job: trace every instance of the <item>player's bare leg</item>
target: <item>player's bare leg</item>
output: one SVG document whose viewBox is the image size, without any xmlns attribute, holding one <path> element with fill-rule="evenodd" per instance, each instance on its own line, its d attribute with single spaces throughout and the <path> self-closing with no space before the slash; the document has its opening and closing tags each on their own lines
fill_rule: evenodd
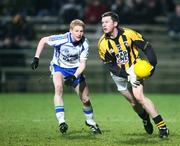
<svg viewBox="0 0 180 146">
<path fill-rule="evenodd" d="M 159 130 L 159 134 L 161 138 L 169 137 L 168 136 L 169 132 L 167 126 L 166 128 L 166 123 L 164 122 L 162 117 L 159 114 L 156 109 L 152 101 L 146 97 L 145 98 L 143 90 L 143 86 L 141 83 L 139 86 L 135 87 L 132 88 L 134 96 L 136 99 L 144 108 L 150 115 L 153 119 L 156 125 Z"/>
<path fill-rule="evenodd" d="M 64 102 L 62 97 L 63 93 L 63 81 L 62 74 L 59 72 L 55 72 L 57 73 L 54 73 L 53 77 L 53 81 L 55 90 L 54 101 L 55 110 L 57 119 L 59 123 L 59 129 L 61 133 L 66 133 L 67 129 L 68 129 L 68 125 L 65 122 L 64 107 Z"/>
<path fill-rule="evenodd" d="M 150 120 L 149 115 L 144 109 L 141 104 L 139 104 L 132 94 L 131 90 L 129 89 L 130 90 L 121 91 L 121 93 L 130 103 L 135 112 L 136 112 L 143 121 L 143 124 L 145 129 L 148 134 L 152 134 L 153 132 L 153 125 L 152 125 Z"/>
<path fill-rule="evenodd" d="M 83 111 L 86 118 L 86 122 L 85 120 L 86 125 L 90 127 L 94 134 L 101 134 L 101 130 L 99 128 L 98 124 L 94 121 L 93 116 L 93 110 L 89 96 L 89 90 L 87 85 L 85 81 L 82 82 L 78 85 L 76 86 L 75 90 L 77 94 L 80 98 L 81 101 L 83 105 Z"/>
</svg>

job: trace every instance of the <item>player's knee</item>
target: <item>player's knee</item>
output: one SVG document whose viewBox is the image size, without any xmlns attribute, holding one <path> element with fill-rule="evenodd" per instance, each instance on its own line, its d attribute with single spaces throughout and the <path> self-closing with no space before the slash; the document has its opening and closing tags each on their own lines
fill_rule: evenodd
<svg viewBox="0 0 180 146">
<path fill-rule="evenodd" d="M 57 85 L 55 85 L 55 92 L 58 93 L 62 93 L 63 91 L 63 86 L 59 84 Z"/>
<path fill-rule="evenodd" d="M 143 106 L 144 104 L 144 97 L 142 96 L 137 96 L 136 98 L 137 102 Z"/>
</svg>

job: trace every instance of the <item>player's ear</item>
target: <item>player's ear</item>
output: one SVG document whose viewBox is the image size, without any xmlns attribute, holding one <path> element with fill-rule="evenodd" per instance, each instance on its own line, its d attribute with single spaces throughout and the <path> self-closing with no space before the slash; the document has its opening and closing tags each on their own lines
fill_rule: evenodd
<svg viewBox="0 0 180 146">
<path fill-rule="evenodd" d="M 118 22 L 114 21 L 114 27 L 117 27 L 118 26 Z"/>
</svg>

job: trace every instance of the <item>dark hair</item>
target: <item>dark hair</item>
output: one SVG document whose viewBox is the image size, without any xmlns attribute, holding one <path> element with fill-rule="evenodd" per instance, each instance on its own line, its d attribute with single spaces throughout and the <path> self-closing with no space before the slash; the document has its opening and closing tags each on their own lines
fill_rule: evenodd
<svg viewBox="0 0 180 146">
<path fill-rule="evenodd" d="M 117 13 L 109 11 L 110 12 L 106 12 L 101 15 L 102 19 L 104 17 L 110 16 L 112 20 L 119 23 L 119 17 Z"/>
</svg>

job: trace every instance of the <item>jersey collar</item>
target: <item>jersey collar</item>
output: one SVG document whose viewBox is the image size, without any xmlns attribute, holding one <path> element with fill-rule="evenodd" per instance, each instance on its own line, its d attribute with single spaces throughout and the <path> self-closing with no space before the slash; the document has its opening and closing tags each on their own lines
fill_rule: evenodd
<svg viewBox="0 0 180 146">
<path fill-rule="evenodd" d="M 83 43 L 85 39 L 84 35 L 80 41 L 75 41 L 74 38 L 73 39 L 71 32 L 70 34 L 70 41 L 73 45 L 74 46 L 78 46 L 78 45 Z"/>
<path fill-rule="evenodd" d="M 124 32 L 123 28 L 118 28 L 118 34 L 116 38 L 115 38 L 111 38 L 109 33 L 106 33 L 105 35 L 106 40 L 107 39 L 116 40 L 114 39 L 119 38 L 119 36 L 123 34 Z"/>
</svg>

